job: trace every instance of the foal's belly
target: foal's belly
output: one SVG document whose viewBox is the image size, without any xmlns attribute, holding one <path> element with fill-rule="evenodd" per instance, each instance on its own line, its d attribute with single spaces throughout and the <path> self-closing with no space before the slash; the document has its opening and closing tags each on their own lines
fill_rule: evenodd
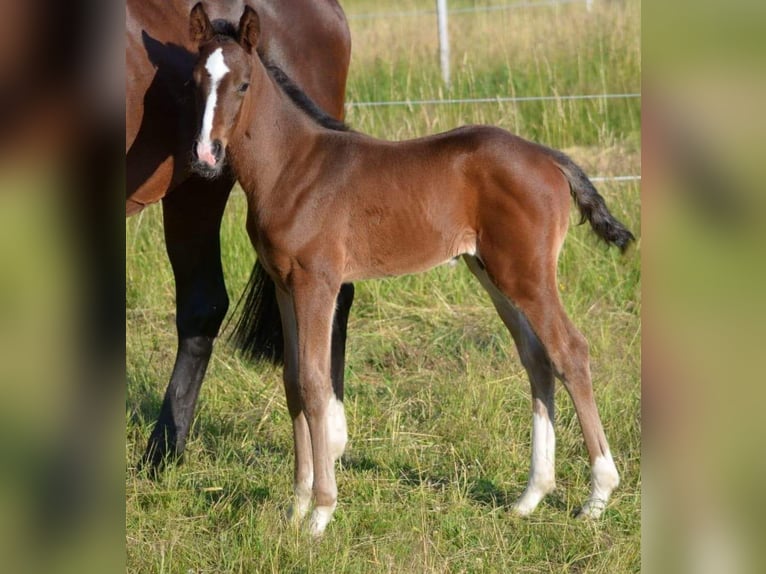
<svg viewBox="0 0 766 574">
<path fill-rule="evenodd" d="M 466 253 L 476 254 L 476 233 L 468 228 L 449 233 L 433 233 L 401 234 L 397 236 L 388 236 L 386 241 L 370 242 L 368 250 L 350 249 L 344 276 L 345 282 L 412 274 L 423 272 L 445 263 L 458 256 Z"/>
</svg>

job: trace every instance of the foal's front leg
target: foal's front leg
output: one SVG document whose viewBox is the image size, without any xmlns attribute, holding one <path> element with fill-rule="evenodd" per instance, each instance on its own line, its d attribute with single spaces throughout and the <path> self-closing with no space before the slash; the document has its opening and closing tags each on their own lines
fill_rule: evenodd
<svg viewBox="0 0 766 574">
<path fill-rule="evenodd" d="M 333 392 L 330 374 L 330 358 L 332 326 L 336 295 L 339 285 L 332 285 L 307 273 L 293 276 L 291 307 L 294 313 L 297 338 L 297 377 L 302 413 L 308 426 L 311 444 L 310 448 L 313 465 L 313 485 L 314 509 L 310 522 L 310 531 L 314 536 L 322 534 L 331 518 L 337 504 L 337 489 L 333 464 L 343 453 L 347 439 L 346 421 L 342 402 Z M 296 504 L 300 502 L 298 494 L 298 469 L 301 463 L 298 456 L 300 451 L 299 436 L 296 429 Z"/>
<path fill-rule="evenodd" d="M 294 308 L 291 296 L 277 287 L 276 292 L 283 327 L 284 347 L 284 365 L 283 378 L 288 408 L 293 423 L 294 455 L 294 499 L 287 516 L 291 521 L 300 522 L 310 509 L 313 483 L 313 467 L 310 435 L 300 396 L 298 373 L 298 348 L 297 327 Z"/>
</svg>

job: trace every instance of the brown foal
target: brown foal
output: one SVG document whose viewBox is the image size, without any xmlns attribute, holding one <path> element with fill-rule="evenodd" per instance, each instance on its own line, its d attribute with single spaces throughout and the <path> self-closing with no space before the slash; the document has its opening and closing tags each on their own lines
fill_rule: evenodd
<svg viewBox="0 0 766 574">
<path fill-rule="evenodd" d="M 212 180 L 200 177 L 190 171 L 189 158 L 193 140 L 197 137 L 192 72 L 199 46 L 189 36 L 189 13 L 196 0 L 127 0 L 125 7 L 125 186 L 127 215 L 138 213 L 146 205 L 161 201 L 165 244 L 175 283 L 177 346 L 176 358 L 158 415 L 139 465 L 154 476 L 167 462 L 182 458 L 199 395 L 218 334 L 230 304 L 220 254 L 220 228 L 235 177 L 228 169 Z M 345 86 L 350 55 L 350 35 L 345 17 L 336 0 L 202 0 L 214 27 L 232 31 L 246 4 L 255 7 L 262 16 L 264 32 L 259 38 L 258 53 L 279 62 L 327 114 L 343 118 Z M 283 338 L 274 284 L 257 261 L 236 312 L 241 315 L 232 334 L 236 346 L 247 356 L 282 362 Z M 334 389 L 342 396 L 347 317 L 355 294 L 353 284 L 345 284 L 338 296 L 331 363 Z M 60 74 L 38 74 L 51 84 Z M 45 41 L 56 42 L 55 35 L 48 34 Z M 44 138 L 51 139 L 47 123 Z M 0 118 L 0 133 L 6 125 Z M 39 4 L 27 1 L 23 6 Z"/>
<path fill-rule="evenodd" d="M 330 345 L 336 293 L 344 282 L 421 272 L 461 255 L 484 287 L 515 342 L 531 382 L 533 400 L 532 457 L 528 486 L 513 508 L 520 514 L 529 514 L 554 486 L 554 376 L 562 380 L 574 403 L 592 465 L 592 491 L 581 510 L 582 516 L 599 517 L 619 480 L 593 397 L 587 343 L 566 315 L 556 288 L 557 259 L 568 228 L 571 196 L 598 236 L 624 250 L 634 236 L 608 212 L 602 198 L 580 169 L 563 154 L 489 126 L 473 126 L 406 142 L 386 142 L 347 130 L 324 119 L 282 74 L 250 56 L 260 33 L 259 17 L 246 7 L 235 36 L 216 35 L 201 5 L 191 12 L 191 32 L 200 49 L 194 72 L 201 120 L 196 152 L 198 172 L 215 174 L 225 159 L 209 150 L 223 149 L 248 198 L 248 231 L 259 258 L 276 284 L 285 337 L 284 383 L 294 431 L 295 459 L 293 519 L 300 520 L 315 503 L 309 526 L 314 535 L 322 533 L 336 508 L 337 492 L 333 463 L 343 452 L 347 437 L 342 398 L 333 395 L 330 376 Z"/>
</svg>

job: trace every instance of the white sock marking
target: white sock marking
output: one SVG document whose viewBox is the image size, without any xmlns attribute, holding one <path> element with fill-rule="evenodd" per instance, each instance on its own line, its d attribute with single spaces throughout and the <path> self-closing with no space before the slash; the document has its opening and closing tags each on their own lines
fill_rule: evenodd
<svg viewBox="0 0 766 574">
<path fill-rule="evenodd" d="M 344 452 L 347 441 L 347 427 L 343 403 L 332 394 L 329 400 L 326 413 L 328 449 L 334 463 Z"/>
<path fill-rule="evenodd" d="M 552 423 L 546 415 L 534 411 L 532 430 L 532 450 L 530 474 L 528 485 L 521 497 L 514 505 L 514 510 L 521 515 L 528 515 L 535 509 L 544 496 L 555 488 L 555 432 Z"/>
<path fill-rule="evenodd" d="M 313 475 L 309 475 L 304 482 L 294 482 L 294 499 L 292 504 L 288 511 L 288 518 L 290 521 L 297 522 L 301 521 L 309 511 L 311 506 L 312 495 Z"/>
<path fill-rule="evenodd" d="M 211 83 L 210 91 L 207 98 L 204 110 L 200 143 L 204 146 L 211 146 L 210 140 L 215 110 L 217 102 L 217 92 L 220 82 L 223 78 L 230 70 L 226 64 L 222 52 L 222 48 L 217 48 L 208 58 L 204 68 L 210 73 Z"/>
<path fill-rule="evenodd" d="M 311 517 L 309 525 L 309 531 L 312 536 L 317 537 L 322 535 L 331 519 L 336 507 L 336 503 L 331 506 L 325 507 L 317 506 L 314 510 Z"/>
<path fill-rule="evenodd" d="M 551 488 L 555 482 L 555 433 L 553 425 L 548 416 L 534 412 L 533 417 L 532 442 L 532 455 L 530 483 L 546 488 Z"/>
<path fill-rule="evenodd" d="M 583 506 L 580 515 L 584 517 L 594 518 L 598 518 L 606 507 L 609 498 L 612 492 L 619 484 L 619 475 L 617 471 L 610 452 L 603 456 L 598 456 L 595 460 L 592 469 L 592 488 L 590 497 Z"/>
</svg>

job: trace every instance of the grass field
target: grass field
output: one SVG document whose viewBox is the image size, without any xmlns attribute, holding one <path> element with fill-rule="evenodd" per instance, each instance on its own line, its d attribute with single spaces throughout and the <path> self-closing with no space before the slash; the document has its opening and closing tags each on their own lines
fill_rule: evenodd
<svg viewBox="0 0 766 574">
<path fill-rule="evenodd" d="M 531 420 L 529 386 L 509 337 L 481 288 L 464 266 L 444 266 L 424 275 L 358 284 L 349 327 L 346 408 L 351 442 L 338 470 L 339 507 L 325 537 L 317 544 L 283 520 L 292 490 L 292 434 L 278 369 L 245 363 L 220 341 L 210 365 L 184 463 L 154 482 L 134 474 L 133 467 L 143 450 L 169 376 L 175 355 L 174 286 L 163 243 L 160 208 L 151 208 L 127 222 L 127 291 L 126 516 L 128 572 L 609 572 L 640 571 L 641 474 L 640 469 L 640 202 L 638 182 L 606 182 L 598 185 L 613 212 L 639 236 L 638 244 L 624 257 L 600 244 L 586 226 L 572 226 L 560 260 L 559 283 L 566 309 L 590 342 L 596 397 L 622 482 L 603 518 L 594 524 L 570 518 L 589 493 L 588 459 L 571 402 L 560 384 L 557 394 L 557 488 L 529 519 L 517 518 L 506 509 L 525 487 L 529 465 Z M 592 13 L 581 4 L 452 16 L 451 21 L 453 85 L 449 93 L 440 86 L 433 15 L 350 20 L 354 45 L 348 91 L 348 101 L 623 92 L 640 91 L 640 3 L 596 2 Z M 640 99 L 625 100 L 350 109 L 347 119 L 354 128 L 381 137 L 401 140 L 469 123 L 491 123 L 566 151 L 593 176 L 640 174 Z M 239 296 L 255 257 L 244 233 L 244 197 L 234 193 L 222 232 L 226 280 L 233 303 Z M 347 14 L 432 7 L 432 1 L 371 2 L 343 1 Z M 486 3 L 450 2 L 451 7 Z"/>
</svg>

